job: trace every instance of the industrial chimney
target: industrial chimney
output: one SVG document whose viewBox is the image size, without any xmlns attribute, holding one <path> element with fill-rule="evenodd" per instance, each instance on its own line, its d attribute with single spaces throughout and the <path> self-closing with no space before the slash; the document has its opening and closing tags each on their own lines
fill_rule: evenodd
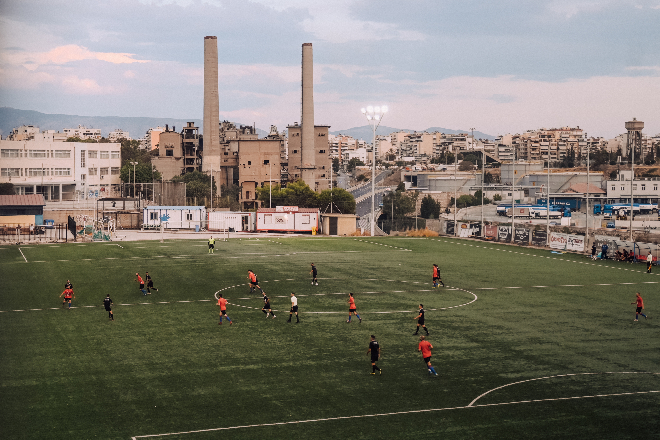
<svg viewBox="0 0 660 440">
<path fill-rule="evenodd" d="M 315 173 L 315 140 L 313 86 L 313 51 L 311 42 L 302 44 L 302 97 L 301 120 L 301 174 L 302 180 L 314 189 Z"/>
<path fill-rule="evenodd" d="M 211 157 L 218 157 L 218 163 L 220 154 L 219 147 L 219 104 L 218 81 L 218 59 L 217 36 L 206 36 L 204 40 L 204 98 L 203 121 L 203 145 L 204 151 L 203 172 L 212 169 Z M 212 168 L 219 172 L 219 162 L 218 166 Z"/>
</svg>

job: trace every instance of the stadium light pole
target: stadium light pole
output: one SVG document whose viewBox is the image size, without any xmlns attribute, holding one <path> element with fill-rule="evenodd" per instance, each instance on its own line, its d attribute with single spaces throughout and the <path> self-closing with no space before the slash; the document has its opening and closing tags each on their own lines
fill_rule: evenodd
<svg viewBox="0 0 660 440">
<path fill-rule="evenodd" d="M 371 209 L 371 236 L 375 236 L 375 178 L 376 156 L 376 131 L 380 124 L 384 115 L 388 110 L 387 106 L 370 106 L 361 109 L 362 114 L 366 117 L 370 126 L 371 126 L 373 135 L 372 140 L 373 141 L 372 148 L 372 176 Z"/>
<path fill-rule="evenodd" d="M 135 191 L 136 177 L 136 173 L 135 168 L 138 163 L 139 162 L 130 162 L 130 164 L 132 164 L 134 168 L 133 190 L 133 198 L 135 198 Z"/>
<path fill-rule="evenodd" d="M 549 211 L 550 205 L 549 201 L 550 187 L 550 152 L 548 148 L 547 176 L 547 184 L 546 205 L 547 203 L 546 210 L 546 246 L 549 246 L 550 242 L 549 219 Z"/>
<path fill-rule="evenodd" d="M 585 137 L 587 152 L 587 186 L 586 209 L 586 223 L 585 244 L 585 248 L 589 242 L 589 185 L 590 181 L 589 180 L 590 158 L 590 149 L 586 131 L 584 135 Z"/>
</svg>

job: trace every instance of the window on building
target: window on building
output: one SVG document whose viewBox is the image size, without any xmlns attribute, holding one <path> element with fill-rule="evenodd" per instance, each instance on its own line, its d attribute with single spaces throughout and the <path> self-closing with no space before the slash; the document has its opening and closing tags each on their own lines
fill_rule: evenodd
<svg viewBox="0 0 660 440">
<path fill-rule="evenodd" d="M 264 160 L 263 163 L 264 165 L 268 165 L 270 164 L 269 160 Z"/>
<path fill-rule="evenodd" d="M 646 190 L 645 184 L 641 184 L 641 190 L 644 191 L 645 191 L 645 188 Z"/>
<path fill-rule="evenodd" d="M 111 151 L 110 153 L 111 159 L 120 159 L 120 152 L 118 151 Z"/>
<path fill-rule="evenodd" d="M 85 157 L 86 159 L 85 150 L 81 150 L 81 166 L 83 169 L 86 165 L 86 162 Z"/>
<path fill-rule="evenodd" d="M 193 219 L 193 214 L 191 213 L 186 213 L 186 221 L 192 221 Z"/>
<path fill-rule="evenodd" d="M 246 191 L 246 200 L 250 200 L 250 191 Z"/>
<path fill-rule="evenodd" d="M 101 151 L 100 154 L 100 159 L 109 159 L 109 151 Z"/>
<path fill-rule="evenodd" d="M 20 168 L 1 168 L 0 176 L 4 177 L 20 177 Z"/>
<path fill-rule="evenodd" d="M 98 172 L 98 169 L 96 168 L 89 168 L 88 170 L 88 174 L 91 176 L 96 176 Z"/>
<path fill-rule="evenodd" d="M 84 181 L 86 180 L 86 174 L 81 174 L 81 180 Z"/>
<path fill-rule="evenodd" d="M 0 155 L 0 157 L 5 158 L 15 158 L 19 157 L 19 149 L 2 149 Z"/>
<path fill-rule="evenodd" d="M 53 158 L 70 158 L 71 156 L 71 151 L 69 150 L 56 150 L 55 149 Z"/>
<path fill-rule="evenodd" d="M 90 150 L 88 151 L 88 155 L 87 157 L 91 159 L 96 159 L 98 156 L 98 151 L 96 150 Z"/>
<path fill-rule="evenodd" d="M 54 168 L 53 175 L 60 176 L 70 176 L 71 174 L 71 169 L 69 168 Z"/>
<path fill-rule="evenodd" d="M 624 191 L 625 189 L 626 188 L 622 185 L 620 188 L 621 191 Z"/>
<path fill-rule="evenodd" d="M 150 212 L 150 220 L 158 220 L 158 213 L 156 212 Z"/>
<path fill-rule="evenodd" d="M 100 175 L 109 175 L 109 168 L 107 167 L 102 167 L 104 168 L 100 168 Z"/>
<path fill-rule="evenodd" d="M 611 190 L 614 191 L 615 191 L 615 185 L 612 185 L 612 186 Z"/>
<path fill-rule="evenodd" d="M 637 184 L 633 184 L 632 187 L 633 191 L 637 190 Z"/>
<path fill-rule="evenodd" d="M 119 175 L 120 173 L 120 168 L 118 167 L 111 167 L 111 175 Z"/>
<path fill-rule="evenodd" d="M 174 153 L 173 149 L 166 149 L 166 157 L 173 157 L 173 151 Z"/>
<path fill-rule="evenodd" d="M 251 165 L 251 161 L 247 161 L 247 165 Z"/>
<path fill-rule="evenodd" d="M 228 152 L 224 152 L 224 155 L 227 156 L 228 154 Z"/>
<path fill-rule="evenodd" d="M 31 177 L 35 177 L 48 175 L 46 173 L 46 169 L 42 168 L 29 168 L 28 171 L 28 176 Z"/>
<path fill-rule="evenodd" d="M 298 150 L 293 150 L 293 154 L 297 154 L 298 152 Z"/>
<path fill-rule="evenodd" d="M 272 224 L 272 214 L 264 214 L 264 224 Z"/>
<path fill-rule="evenodd" d="M 302 217 L 302 224 L 310 224 L 310 215 L 308 214 L 303 214 Z"/>
<path fill-rule="evenodd" d="M 654 185 L 653 190 L 657 192 L 658 190 L 658 185 Z"/>
<path fill-rule="evenodd" d="M 46 158 L 48 157 L 47 152 L 46 150 L 29 150 L 29 157 L 32 158 Z"/>
<path fill-rule="evenodd" d="M 319 150 L 320 155 L 321 154 L 325 154 L 326 150 Z"/>
</svg>

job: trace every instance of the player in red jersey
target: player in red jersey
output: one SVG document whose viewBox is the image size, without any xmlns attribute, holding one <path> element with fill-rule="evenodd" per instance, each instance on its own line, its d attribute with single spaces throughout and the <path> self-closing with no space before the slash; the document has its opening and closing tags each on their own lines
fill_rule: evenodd
<svg viewBox="0 0 660 440">
<path fill-rule="evenodd" d="M 222 326 L 222 321 L 224 315 L 229 322 L 231 326 L 234 322 L 227 316 L 226 311 L 226 306 L 229 302 L 225 299 L 224 299 L 222 294 L 220 294 L 219 297 L 217 305 L 220 307 L 219 318 L 220 319 L 218 324 Z"/>
<path fill-rule="evenodd" d="M 433 264 L 433 288 L 437 288 L 438 287 L 438 283 L 442 284 L 443 288 L 445 286 L 441 278 L 440 272 L 439 268 L 437 264 Z"/>
<path fill-rule="evenodd" d="M 420 341 L 418 347 L 418 352 L 421 351 L 422 353 L 423 359 L 426 364 L 430 374 L 437 376 L 437 373 L 431 364 L 431 360 L 432 352 L 433 347 L 431 343 L 425 340 L 425 335 L 420 336 Z"/>
<path fill-rule="evenodd" d="M 638 321 L 638 319 L 639 315 L 644 316 L 645 319 L 647 319 L 647 315 L 646 315 L 641 311 L 644 309 L 644 305 L 643 300 L 640 294 L 641 293 L 636 293 L 636 301 L 630 304 L 636 304 L 636 315 L 634 321 Z"/>
<path fill-rule="evenodd" d="M 140 273 L 136 273 L 136 280 L 139 284 L 139 290 L 144 294 L 142 295 L 147 295 L 147 292 L 144 287 L 144 282 L 142 278 L 139 274 Z"/>
<path fill-rule="evenodd" d="M 68 307 L 70 310 L 71 306 L 71 302 L 72 298 L 75 298 L 75 294 L 71 288 L 66 288 L 60 295 L 60 297 L 64 296 L 64 300 L 63 301 L 62 306 L 65 306 L 68 301 Z"/>
<path fill-rule="evenodd" d="M 345 322 L 350 323 L 351 321 L 351 317 L 353 313 L 359 319 L 359 323 L 361 323 L 361 318 L 358 313 L 356 307 L 355 301 L 353 295 L 353 293 L 349 293 L 348 304 L 349 302 L 349 313 L 348 320 Z"/>
<path fill-rule="evenodd" d="M 263 295 L 263 291 L 262 289 L 258 284 L 258 279 L 256 275 L 252 270 L 248 270 L 248 277 L 250 288 L 250 293 L 254 292 L 255 288 L 258 288 Z"/>
</svg>

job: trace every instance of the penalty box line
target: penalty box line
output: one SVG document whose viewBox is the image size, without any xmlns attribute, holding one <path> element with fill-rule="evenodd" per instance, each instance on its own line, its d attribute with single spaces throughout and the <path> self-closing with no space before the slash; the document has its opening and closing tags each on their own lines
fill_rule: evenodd
<svg viewBox="0 0 660 440">
<path fill-rule="evenodd" d="M 199 430 L 170 433 L 155 434 L 134 436 L 130 439 L 135 440 L 142 438 L 150 438 L 201 433 L 222 431 L 238 429 L 279 426 L 330 421 L 389 416 L 434 412 L 455 410 L 481 408 L 499 406 L 530 403 L 535 403 L 596 398 L 620 396 L 625 396 L 660 393 L 660 390 L 646 391 L 604 394 L 567 397 L 529 400 L 467 406 L 462 406 L 442 408 L 403 411 L 384 413 L 334 417 L 330 418 L 312 419 L 284 422 L 246 425 L 241 425 L 229 427 L 214 428 Z"/>
</svg>

